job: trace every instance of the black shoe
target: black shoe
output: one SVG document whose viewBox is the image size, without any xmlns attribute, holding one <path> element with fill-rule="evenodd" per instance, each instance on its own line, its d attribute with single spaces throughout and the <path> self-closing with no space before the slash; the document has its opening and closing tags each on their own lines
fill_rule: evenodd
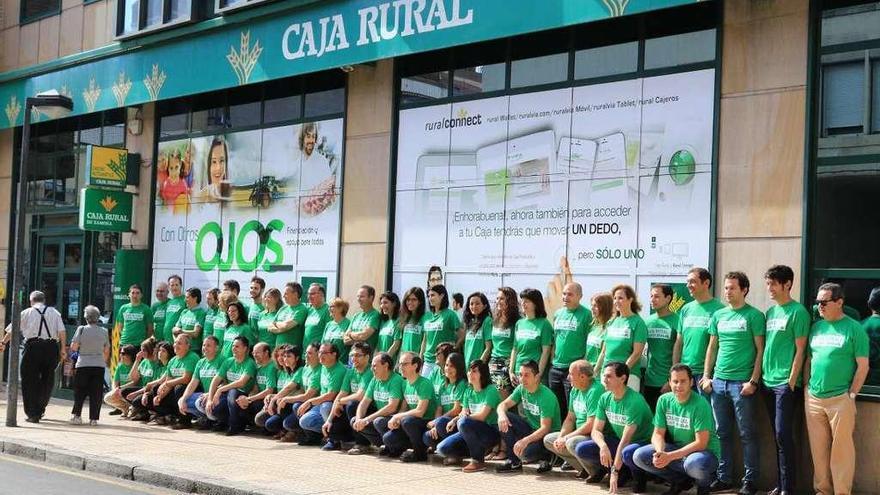
<svg viewBox="0 0 880 495">
<path fill-rule="evenodd" d="M 750 481 L 744 481 L 739 491 L 738 490 L 739 495 L 754 495 L 757 493 L 757 489 L 754 486 Z"/>
<path fill-rule="evenodd" d="M 211 428 L 212 431 L 217 432 L 221 432 L 226 430 L 227 428 L 226 426 L 220 423 L 215 423 Z"/>
<path fill-rule="evenodd" d="M 710 492 L 716 492 L 725 491 L 729 490 L 733 488 L 733 486 L 730 482 L 726 482 L 719 479 L 715 479 L 710 485 L 709 488 Z"/>
<path fill-rule="evenodd" d="M 697 487 L 696 494 L 699 495 L 708 495 L 711 493 L 709 487 Z"/>
<path fill-rule="evenodd" d="M 576 468 L 566 461 L 565 463 L 564 461 L 560 467 L 561 472 L 562 471 L 574 471 L 575 469 Z"/>
<path fill-rule="evenodd" d="M 591 484 L 597 484 L 602 482 L 602 481 L 608 473 L 607 469 L 601 466 L 594 474 L 590 475 L 586 478 L 586 483 Z"/>
<path fill-rule="evenodd" d="M 117 416 L 122 414 L 122 411 L 118 409 L 114 409 L 114 410 L 108 413 L 108 415 L 113 416 Z"/>
<path fill-rule="evenodd" d="M 645 493 L 647 488 L 647 477 L 645 473 L 641 471 L 633 473 L 633 478 L 635 481 L 635 485 L 633 489 L 633 493 Z"/>
<path fill-rule="evenodd" d="M 206 418 L 199 417 L 195 422 L 196 426 L 199 430 L 206 430 L 211 428 L 212 426 L 212 422 Z"/>
<path fill-rule="evenodd" d="M 225 435 L 228 436 L 235 436 L 240 434 L 243 433 L 243 429 L 233 429 L 231 428 L 226 431 Z"/>
<path fill-rule="evenodd" d="M 25 421 L 30 423 L 34 423 L 36 424 L 40 422 L 40 418 L 38 417 L 27 417 Z"/>
<path fill-rule="evenodd" d="M 632 478 L 632 474 L 628 468 L 624 468 L 618 471 L 617 487 L 625 487 Z"/>
<path fill-rule="evenodd" d="M 414 452 L 409 451 L 404 453 L 400 456 L 400 460 L 405 463 L 422 462 L 427 460 L 427 454 L 417 454 Z"/>
<path fill-rule="evenodd" d="M 517 473 L 522 472 L 523 467 L 521 463 L 516 463 L 515 465 L 512 461 L 508 460 L 502 465 L 497 467 L 496 470 L 497 473 L 505 474 L 508 473 Z"/>
<path fill-rule="evenodd" d="M 580 470 L 575 477 L 576 479 L 583 480 L 584 480 L 590 477 L 589 473 L 585 470 Z"/>
<path fill-rule="evenodd" d="M 536 472 L 540 474 L 541 473 L 545 473 L 551 471 L 554 465 L 550 462 L 545 460 L 541 460 L 538 465 Z"/>
<path fill-rule="evenodd" d="M 690 489 L 693 485 L 692 480 L 688 479 L 687 481 L 681 482 L 677 481 L 672 483 L 669 489 L 668 489 L 660 495 L 677 495 Z"/>
</svg>

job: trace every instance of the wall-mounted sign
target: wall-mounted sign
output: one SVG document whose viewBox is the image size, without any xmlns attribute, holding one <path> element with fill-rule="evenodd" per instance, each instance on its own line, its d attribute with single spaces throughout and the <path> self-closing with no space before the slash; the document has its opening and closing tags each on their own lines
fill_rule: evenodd
<svg viewBox="0 0 880 495">
<path fill-rule="evenodd" d="M 86 151 L 86 185 L 93 186 L 126 188 L 127 176 L 126 170 L 128 157 L 128 152 L 124 149 L 104 147 L 89 145 Z"/>
<path fill-rule="evenodd" d="M 132 228 L 132 213 L 133 197 L 131 193 L 119 191 L 85 188 L 80 191 L 79 216 L 79 228 L 83 230 L 105 232 L 130 232 Z"/>
</svg>

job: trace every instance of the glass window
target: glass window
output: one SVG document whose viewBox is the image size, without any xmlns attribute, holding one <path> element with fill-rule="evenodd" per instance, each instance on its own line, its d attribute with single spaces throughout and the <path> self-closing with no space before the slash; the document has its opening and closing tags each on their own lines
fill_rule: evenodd
<svg viewBox="0 0 880 495">
<path fill-rule="evenodd" d="M 823 127 L 825 135 L 861 133 L 863 129 L 864 109 L 864 61 L 823 65 Z"/>
<path fill-rule="evenodd" d="M 60 13 L 61 5 L 61 0 L 21 0 L 21 21 L 24 22 L 46 16 Z"/>
<path fill-rule="evenodd" d="M 880 268 L 880 229 L 875 228 L 880 222 L 880 209 L 871 206 L 871 198 L 875 198 L 880 190 L 880 162 L 827 166 L 819 165 L 817 170 L 815 219 L 812 226 L 816 266 L 840 268 Z"/>
<path fill-rule="evenodd" d="M 244 103 L 236 105 L 230 105 L 229 112 L 228 126 L 231 128 L 251 126 L 260 124 L 262 104 L 258 101 L 250 103 Z"/>
<path fill-rule="evenodd" d="M 268 123 L 282 122 L 301 118 L 302 113 L 302 99 L 300 95 L 286 97 L 267 99 L 263 107 L 263 122 Z"/>
<path fill-rule="evenodd" d="M 401 103 L 414 103 L 423 101 L 427 101 L 448 97 L 449 74 L 448 71 L 437 71 L 406 77 L 401 80 Z"/>
<path fill-rule="evenodd" d="M 123 14 L 123 20 L 122 33 L 132 33 L 139 30 L 139 24 L 140 0 L 125 0 L 122 10 Z"/>
<path fill-rule="evenodd" d="M 631 42 L 575 51 L 575 79 L 583 79 L 636 72 L 638 68 L 638 41 Z"/>
<path fill-rule="evenodd" d="M 305 101 L 305 118 L 323 115 L 341 113 L 344 111 L 345 99 L 345 92 L 343 88 L 325 90 L 306 94 Z"/>
<path fill-rule="evenodd" d="M 517 60 L 513 60 L 511 66 L 511 88 L 517 88 L 564 81 L 568 78 L 568 68 L 569 54 L 566 52 L 549 55 L 528 58 Z"/>
<path fill-rule="evenodd" d="M 880 133 L 880 59 L 874 59 L 872 62 L 872 81 L 871 85 L 872 89 L 871 104 L 871 115 L 872 117 L 871 132 L 876 133 Z"/>
<path fill-rule="evenodd" d="M 117 36 L 128 36 L 135 35 L 142 31 L 153 31 L 167 25 L 173 25 L 182 22 L 194 20 L 193 14 L 202 11 L 197 9 L 194 13 L 193 4 L 195 0 L 117 0 Z"/>
<path fill-rule="evenodd" d="M 183 19 L 188 19 L 191 14 L 191 0 L 171 0 L 170 5 L 170 16 L 169 20 L 172 21 Z"/>
<path fill-rule="evenodd" d="M 146 11 L 146 18 L 145 27 L 150 27 L 158 25 L 162 23 L 163 17 L 162 13 L 164 0 L 146 0 L 147 4 Z"/>
<path fill-rule="evenodd" d="M 482 93 L 501 90 L 505 89 L 506 79 L 506 65 L 503 61 L 495 64 L 483 65 L 453 70 L 453 96 Z"/>
<path fill-rule="evenodd" d="M 645 54 L 644 69 L 651 69 L 696 63 L 714 60 L 716 48 L 716 33 L 714 29 L 706 30 L 647 39 L 645 43 Z"/>
</svg>

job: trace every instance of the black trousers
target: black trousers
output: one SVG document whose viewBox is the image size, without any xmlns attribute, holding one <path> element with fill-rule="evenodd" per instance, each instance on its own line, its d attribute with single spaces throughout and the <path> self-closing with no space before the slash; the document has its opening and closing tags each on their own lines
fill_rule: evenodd
<svg viewBox="0 0 880 495">
<path fill-rule="evenodd" d="M 571 384 L 568 375 L 568 368 L 563 368 L 551 367 L 549 370 L 549 387 L 556 397 L 560 407 L 560 413 L 562 418 L 566 417 L 568 410 L 568 400 L 571 389 Z"/>
<path fill-rule="evenodd" d="M 98 420 L 100 416 L 100 411 L 103 398 L 103 391 L 105 367 L 82 367 L 76 369 L 74 380 L 74 403 L 72 411 L 73 415 L 77 416 L 81 415 L 83 405 L 86 397 L 89 397 L 89 420 Z"/>
<path fill-rule="evenodd" d="M 39 419 L 43 416 L 54 386 L 55 371 L 58 365 L 60 354 L 59 343 L 55 340 L 32 338 L 25 342 L 21 365 L 21 387 L 24 410 L 27 417 Z"/>
</svg>

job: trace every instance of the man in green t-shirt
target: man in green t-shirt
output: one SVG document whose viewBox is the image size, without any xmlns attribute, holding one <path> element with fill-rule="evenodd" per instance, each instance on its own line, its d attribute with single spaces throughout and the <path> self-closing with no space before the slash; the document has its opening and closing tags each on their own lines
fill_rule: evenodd
<svg viewBox="0 0 880 495">
<path fill-rule="evenodd" d="M 694 389 L 700 394 L 709 397 L 699 386 L 703 374 L 706 354 L 709 339 L 708 330 L 712 315 L 718 310 L 724 308 L 723 304 L 712 296 L 712 275 L 707 269 L 700 267 L 694 267 L 689 270 L 686 280 L 686 286 L 693 300 L 684 305 L 678 312 L 679 320 L 679 326 L 673 351 L 672 363 L 688 364 L 694 374 Z"/>
<path fill-rule="evenodd" d="M 495 470 L 500 473 L 522 472 L 522 461 L 529 462 L 539 460 L 539 470 L 549 471 L 552 453 L 544 447 L 543 439 L 547 434 L 560 429 L 561 425 L 559 404 L 553 392 L 547 387 L 540 383 L 539 364 L 532 359 L 521 364 L 519 371 L 520 385 L 497 407 L 498 427 L 507 449 L 507 462 Z M 513 412 L 518 404 L 522 405 L 523 417 Z"/>
<path fill-rule="evenodd" d="M 575 454 L 582 464 L 589 465 L 593 474 L 587 478 L 587 483 L 599 483 L 610 470 L 610 492 L 614 493 L 632 477 L 636 482 L 633 493 L 641 493 L 645 492 L 646 474 L 633 463 L 632 456 L 637 449 L 649 443 L 652 430 L 651 411 L 644 397 L 627 386 L 630 372 L 628 365 L 621 362 L 609 362 L 602 367 L 602 382 L 607 391 L 600 398 L 594 412 L 595 416 L 591 433 L 591 439 L 580 443 L 575 449 Z"/>
<path fill-rule="evenodd" d="M 373 357 L 371 368 L 373 373 L 373 378 L 366 390 L 363 397 L 358 406 L 355 417 L 351 421 L 351 426 L 355 433 L 355 446 L 347 452 L 351 455 L 359 455 L 371 452 L 372 448 L 382 446 L 382 431 L 387 430 L 387 423 L 392 415 L 398 411 L 403 400 L 404 382 L 403 378 L 393 371 L 394 361 L 388 353 L 380 353 Z"/>
<path fill-rule="evenodd" d="M 348 369 L 339 360 L 340 350 L 333 344 L 324 342 L 319 349 L 319 360 L 321 364 L 320 375 L 320 387 L 318 391 L 318 395 L 305 401 L 294 411 L 302 431 L 299 445 L 318 445 L 323 435 L 322 430 L 324 422 L 328 420 L 334 401 L 341 390 Z M 341 450 L 341 444 L 329 442 L 322 450 Z"/>
<path fill-rule="evenodd" d="M 238 395 L 250 393 L 256 381 L 257 369 L 255 361 L 248 354 L 250 342 L 244 335 L 239 335 L 233 340 L 232 351 L 233 357 L 229 358 L 223 363 L 212 381 L 204 407 L 204 412 L 210 420 L 217 421 L 219 425 L 227 425 L 230 410 L 233 406 L 237 407 L 234 400 Z M 241 433 L 228 427 L 227 434 L 232 435 Z"/>
<path fill-rule="evenodd" d="M 670 310 L 669 306 L 673 299 L 674 292 L 671 286 L 667 284 L 654 284 L 650 291 L 650 304 L 654 312 L 644 320 L 648 331 L 647 346 L 647 364 L 645 372 L 645 385 L 643 393 L 649 405 L 653 410 L 660 395 L 669 391 L 668 380 L 669 370 L 673 363 L 673 349 L 676 341 L 679 324 L 678 315 Z"/>
<path fill-rule="evenodd" d="M 726 274 L 724 278 L 724 293 L 728 306 L 714 313 L 709 326 L 709 344 L 707 349 L 704 373 L 699 386 L 710 395 L 717 426 L 717 432 L 721 442 L 721 453 L 717 480 L 712 483 L 712 491 L 730 490 L 733 486 L 734 419 L 740 434 L 745 468 L 739 493 L 743 495 L 755 495 L 759 464 L 759 448 L 757 430 L 757 394 L 761 381 L 765 333 L 765 315 L 745 302 L 751 284 L 746 274 L 737 270 Z"/>
<path fill-rule="evenodd" d="M 438 401 L 433 385 L 429 379 L 421 375 L 422 357 L 412 352 L 405 352 L 400 357 L 399 365 L 404 381 L 404 403 L 401 411 L 391 417 L 387 423 L 385 431 L 380 423 L 378 430 L 383 433 L 383 443 L 387 449 L 388 455 L 394 457 L 399 456 L 402 462 L 418 462 L 427 460 L 427 447 L 423 440 L 423 436 L 427 429 L 427 423 L 435 417 Z M 412 452 L 405 452 L 409 447 Z"/>
<path fill-rule="evenodd" d="M 164 324 L 161 335 L 157 335 L 157 340 L 172 342 L 174 338 L 173 330 L 177 324 L 180 315 L 186 307 L 185 299 L 182 287 L 182 279 L 179 275 L 173 274 L 168 279 L 168 284 L 170 296 L 166 306 Z M 159 333 L 157 328 L 157 334 Z"/>
<path fill-rule="evenodd" d="M 256 366 L 255 379 L 255 385 L 251 390 L 245 391 L 231 390 L 227 399 L 229 406 L 228 424 L 229 428 L 227 435 L 232 435 L 243 432 L 247 424 L 252 422 L 257 413 L 262 409 L 265 398 L 274 392 L 277 384 L 277 368 L 272 357 L 272 350 L 269 345 L 263 342 L 258 342 L 253 346 L 252 355 Z"/>
<path fill-rule="evenodd" d="M 307 346 L 314 342 L 319 342 L 322 340 L 326 324 L 331 320 L 329 312 L 329 308 L 326 302 L 326 290 L 323 285 L 316 283 L 312 283 L 309 287 L 307 295 L 309 304 L 307 315 L 304 325 L 304 332 L 303 345 Z"/>
<path fill-rule="evenodd" d="M 301 285 L 296 282 L 288 282 L 282 295 L 284 305 L 277 313 L 275 321 L 269 325 L 268 330 L 272 333 L 277 335 L 276 340 L 276 347 L 286 344 L 295 345 L 301 347 L 303 344 L 303 326 L 307 317 L 308 309 L 301 301 L 303 290 Z"/>
<path fill-rule="evenodd" d="M 217 374 L 224 361 L 219 352 L 220 348 L 219 340 L 212 335 L 207 335 L 202 342 L 202 351 L 203 357 L 197 362 L 191 379 L 182 395 L 178 401 L 178 407 L 183 419 L 171 428 L 176 429 L 185 429 L 191 427 L 191 418 L 200 420 L 199 426 L 203 427 L 207 426 L 207 416 L 198 408 L 201 402 L 201 408 L 204 409 L 204 401 L 213 379 Z"/>
<path fill-rule="evenodd" d="M 569 410 L 563 421 L 561 431 L 548 433 L 543 440 L 545 447 L 552 452 L 564 459 L 570 466 L 579 467 L 578 479 L 586 479 L 589 472 L 588 465 L 580 463 L 575 454 L 575 449 L 578 444 L 589 439 L 595 415 L 595 409 L 601 396 L 605 391 L 604 387 L 594 377 L 593 364 L 581 359 L 570 364 L 569 369 L 570 382 L 572 386 L 569 398 Z"/>
<path fill-rule="evenodd" d="M 795 489 L 795 459 L 794 426 L 796 419 L 802 417 L 803 412 L 797 413 L 802 405 L 801 373 L 811 321 L 810 315 L 804 306 L 792 299 L 790 293 L 794 276 L 793 269 L 784 265 L 776 265 L 769 268 L 765 274 L 765 284 L 770 298 L 775 303 L 766 312 L 766 339 L 762 367 L 762 387 L 761 394 L 775 435 L 777 456 L 777 480 L 776 489 L 779 493 L 793 494 Z"/>
<path fill-rule="evenodd" d="M 852 438 L 855 424 L 856 410 L 855 400 L 867 377 L 869 365 L 869 346 L 868 337 L 857 321 L 844 314 L 844 291 L 839 284 L 827 283 L 819 287 L 816 299 L 822 319 L 813 324 L 809 338 L 804 380 L 808 384 L 806 398 L 806 427 L 809 438 L 814 470 L 814 492 L 824 494 L 842 494 L 851 492 L 856 463 L 856 455 Z"/>
<path fill-rule="evenodd" d="M 869 359 L 869 373 L 866 382 L 869 385 L 880 386 L 880 287 L 874 287 L 870 293 L 866 303 L 867 309 L 871 311 L 871 315 L 861 321 L 862 326 L 868 336 L 870 348 Z"/>
<path fill-rule="evenodd" d="M 129 289 L 129 303 L 122 306 L 118 312 L 118 317 L 122 322 L 122 330 L 119 343 L 120 347 L 130 345 L 137 347 L 147 338 L 153 335 L 154 328 L 153 323 L 153 314 L 149 307 L 142 303 L 142 290 L 139 284 L 132 284 Z"/>
<path fill-rule="evenodd" d="M 665 479 L 672 484 L 666 494 L 675 495 L 688 489 L 691 484 L 697 484 L 697 495 L 709 495 L 709 485 L 714 481 L 720 453 L 719 441 L 716 434 L 712 409 L 708 402 L 692 389 L 693 373 L 687 365 L 677 364 L 671 368 L 669 384 L 672 391 L 659 397 L 654 418 L 654 427 L 651 443 L 636 450 L 633 456 L 634 463 L 645 471 Z M 665 442 L 667 437 L 671 439 L 670 443 Z"/>
<path fill-rule="evenodd" d="M 263 299 L 263 293 L 265 289 L 266 283 L 264 279 L 255 275 L 250 281 L 249 290 L 249 294 L 252 302 L 251 303 L 248 310 L 248 322 L 252 329 L 254 335 L 259 335 L 259 330 L 258 325 L 261 314 L 264 308 L 262 303 Z"/>
<path fill-rule="evenodd" d="M 199 358 L 191 349 L 190 339 L 185 335 L 178 335 L 173 344 L 174 355 L 169 361 L 165 369 L 163 379 L 157 388 L 153 403 L 157 414 L 164 419 L 157 419 L 157 424 L 174 424 L 179 420 L 180 416 L 177 403 L 183 394 L 192 376 Z"/>
<path fill-rule="evenodd" d="M 164 324 L 169 291 L 168 284 L 165 282 L 159 282 L 155 289 L 155 300 L 150 308 L 152 313 L 153 325 L 154 330 L 153 335 L 159 340 L 159 338 L 164 331 Z"/>
<path fill-rule="evenodd" d="M 341 389 L 334 401 L 329 414 L 322 427 L 322 432 L 333 444 L 333 448 L 353 439 L 353 433 L 351 429 L 351 421 L 356 415 L 358 405 L 363 398 L 366 390 L 372 380 L 373 376 L 370 366 L 370 361 L 372 349 L 367 342 L 357 342 L 352 347 L 350 355 L 352 367 L 347 370 Z"/>
<path fill-rule="evenodd" d="M 176 324 L 172 331 L 175 338 L 179 335 L 183 334 L 189 337 L 193 351 L 201 354 L 201 345 L 204 333 L 203 329 L 205 322 L 205 309 L 199 306 L 201 302 L 201 290 L 197 288 L 193 287 L 185 292 L 184 300 L 187 307 L 181 312 Z"/>
<path fill-rule="evenodd" d="M 352 317 L 348 330 L 343 335 L 343 340 L 346 346 L 350 346 L 357 342 L 368 342 L 374 349 L 378 341 L 378 335 L 380 316 L 379 312 L 373 307 L 375 296 L 375 290 L 372 286 L 364 285 L 358 289 L 356 297 L 359 307 L 361 311 Z"/>
<path fill-rule="evenodd" d="M 572 388 L 569 378 L 569 365 L 573 362 L 584 358 L 586 350 L 585 342 L 590 329 L 592 318 L 591 312 L 581 304 L 583 293 L 582 286 L 575 282 L 569 282 L 563 287 L 562 294 L 563 307 L 556 311 L 552 319 L 553 331 L 552 359 L 548 382 L 549 387 L 556 396 L 560 406 L 561 417 L 566 417 L 568 413 L 568 398 Z"/>
</svg>

